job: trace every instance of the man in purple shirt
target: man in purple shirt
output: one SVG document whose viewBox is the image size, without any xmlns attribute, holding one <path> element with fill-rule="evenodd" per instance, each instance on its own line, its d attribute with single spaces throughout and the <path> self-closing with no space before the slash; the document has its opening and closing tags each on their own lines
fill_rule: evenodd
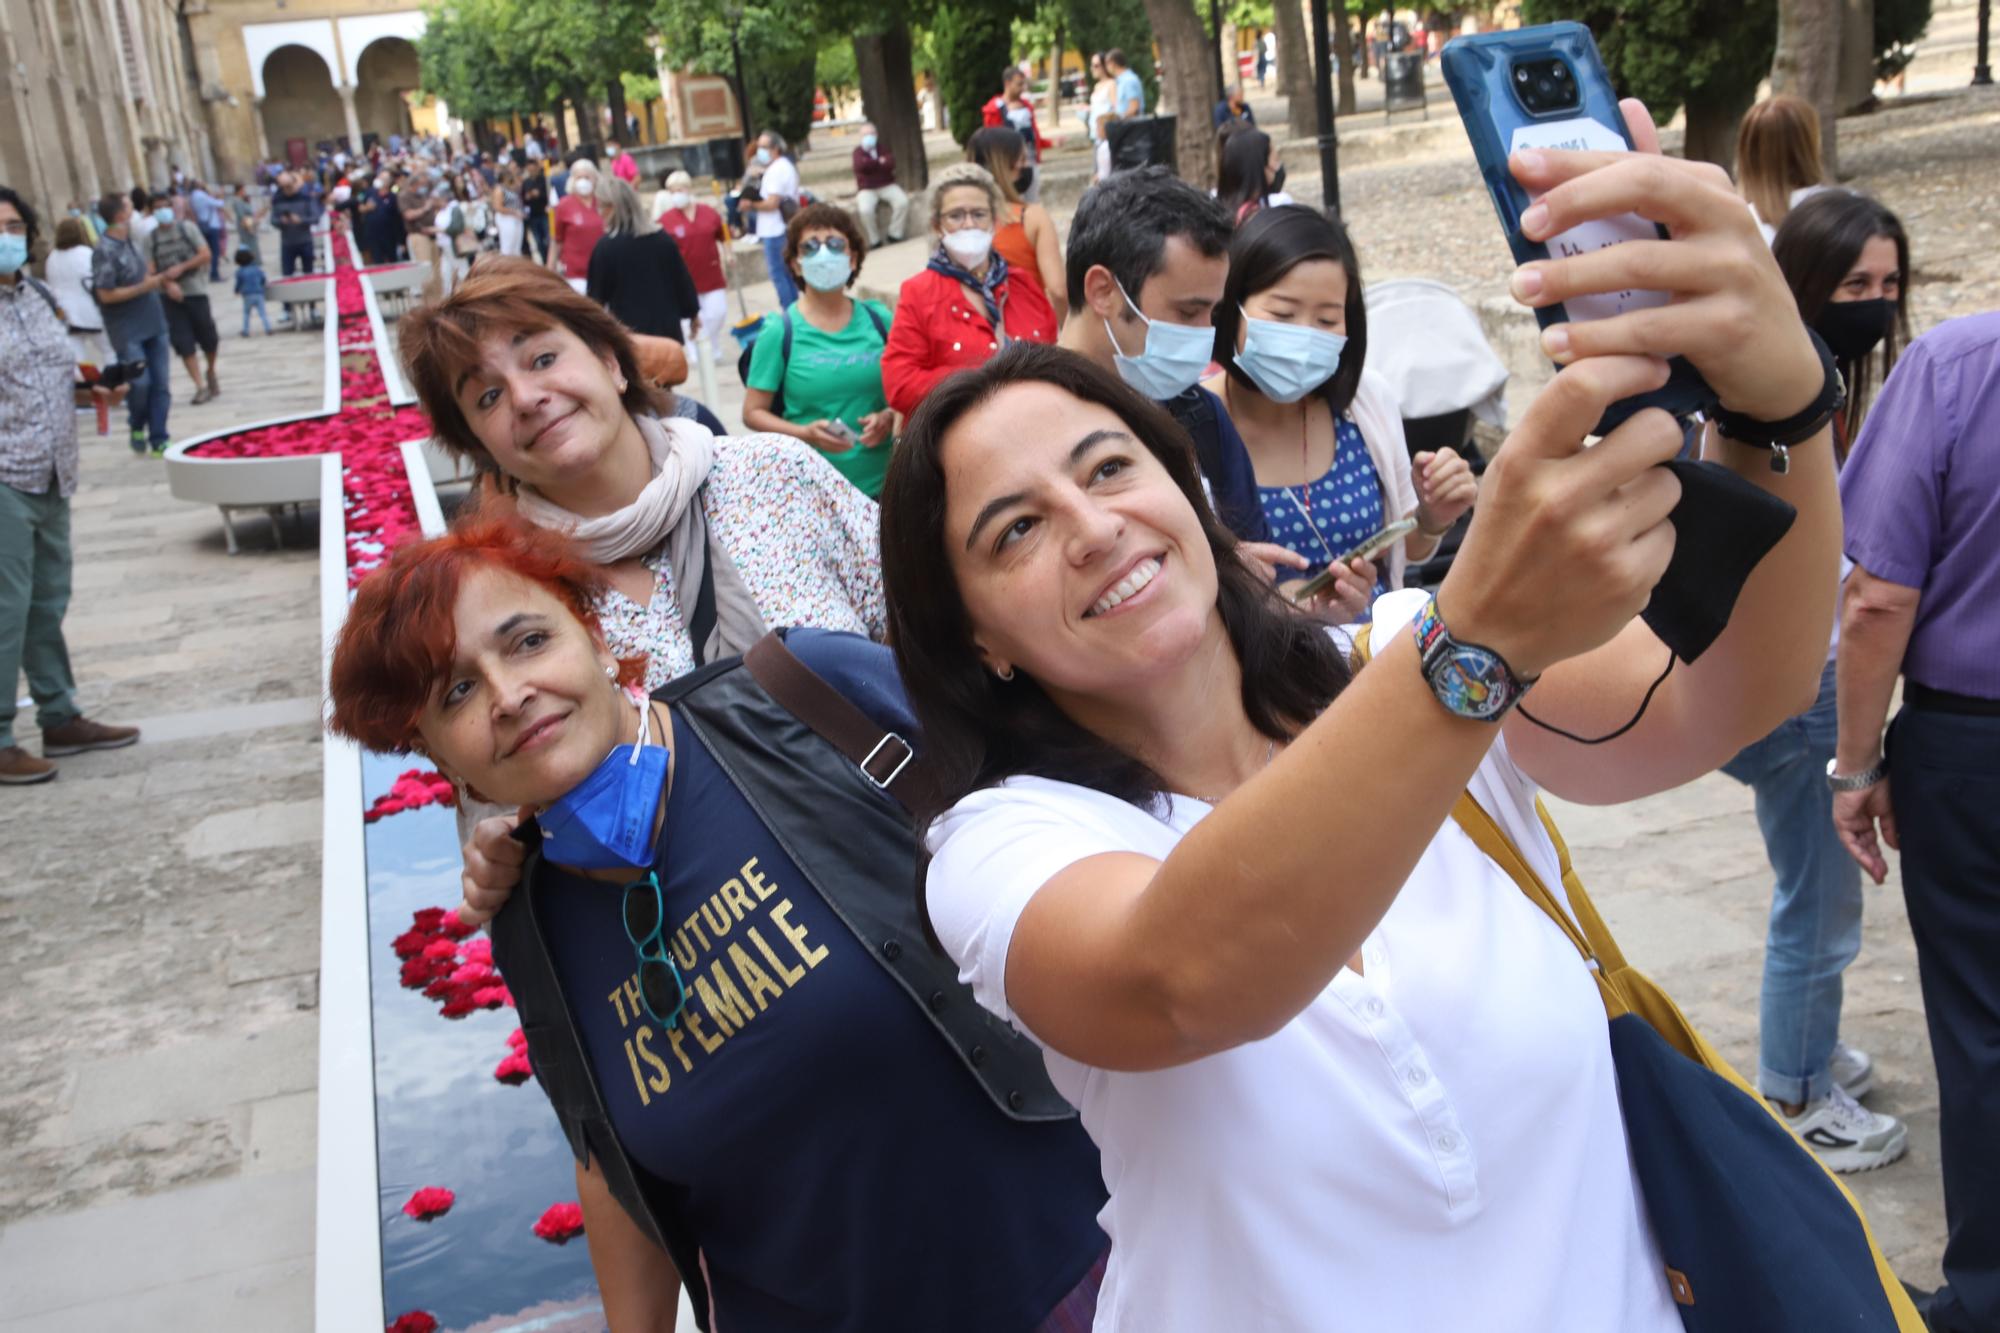
<svg viewBox="0 0 2000 1333">
<path fill-rule="evenodd" d="M 1850 853 L 1879 885 L 1888 870 L 1877 840 L 1898 851 L 1939 1085 L 1941 1154 L 1948 1232 L 1942 1267 L 1946 1281 L 1926 1311 L 1932 1329 L 1952 1333 L 2000 1330 L 2000 311 L 1948 321 L 1912 344 L 1882 389 L 1841 475 L 1846 554 L 1856 563 L 1843 591 L 1838 667 L 1839 738 L 1830 774 L 1835 822 Z M 1897 675 L 1904 677 L 1904 704 L 1889 729 L 1885 762 L 1883 727 Z"/>
<path fill-rule="evenodd" d="M 860 144 L 854 151 L 852 157 L 857 186 L 856 209 L 869 248 L 874 250 L 880 242 L 877 215 L 878 204 L 888 202 L 891 210 L 887 231 L 890 242 L 899 242 L 905 238 L 910 197 L 895 180 L 896 165 L 893 151 L 881 147 L 875 125 L 863 124 Z"/>
</svg>

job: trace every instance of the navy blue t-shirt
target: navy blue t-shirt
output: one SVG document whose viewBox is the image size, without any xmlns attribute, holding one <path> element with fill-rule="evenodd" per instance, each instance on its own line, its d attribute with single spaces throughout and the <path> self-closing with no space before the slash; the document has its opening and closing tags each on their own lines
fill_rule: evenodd
<svg viewBox="0 0 2000 1333">
<path fill-rule="evenodd" d="M 675 1030 L 661 1032 L 639 1005 L 633 950 L 621 927 L 621 887 L 546 867 L 537 898 L 554 963 L 620 1141 L 640 1174 L 683 1187 L 721 1328 L 736 1333 L 818 1330 L 1027 1333 L 1077 1284 L 1108 1243 L 1094 1219 L 1105 1198 L 1096 1151 L 1077 1122 L 1020 1123 L 1001 1113 L 911 1001 L 817 894 L 697 738 L 684 726 L 676 729 L 674 775 L 655 862 L 689 1003 Z M 915 734 L 889 650 L 853 635 L 795 629 L 786 641 L 797 656 L 887 730 Z"/>
</svg>

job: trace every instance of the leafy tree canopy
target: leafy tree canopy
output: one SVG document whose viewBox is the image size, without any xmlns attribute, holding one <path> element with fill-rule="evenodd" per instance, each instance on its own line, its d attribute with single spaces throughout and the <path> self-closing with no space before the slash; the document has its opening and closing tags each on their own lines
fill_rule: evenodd
<svg viewBox="0 0 2000 1333">
<path fill-rule="evenodd" d="M 1595 35 L 1613 84 L 1622 94 L 1640 98 L 1658 122 L 1665 123 L 1691 98 L 1741 95 L 1754 87 L 1769 71 L 1776 41 L 1777 0 L 1523 0 L 1523 19 L 1531 24 L 1571 19 L 1584 23 Z"/>
</svg>

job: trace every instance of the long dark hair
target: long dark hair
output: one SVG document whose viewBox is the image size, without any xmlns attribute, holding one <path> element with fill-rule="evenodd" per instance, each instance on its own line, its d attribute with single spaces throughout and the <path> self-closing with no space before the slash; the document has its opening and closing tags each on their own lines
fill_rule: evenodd
<svg viewBox="0 0 2000 1333">
<path fill-rule="evenodd" d="M 1221 300 L 1214 310 L 1215 358 L 1234 382 L 1255 393 L 1256 386 L 1235 363 L 1238 336 L 1243 318 L 1241 307 L 1248 298 L 1275 285 L 1300 263 L 1328 259 L 1340 265 L 1348 282 L 1344 303 L 1346 344 L 1336 370 L 1314 393 L 1326 401 L 1336 419 L 1351 405 L 1359 385 L 1367 350 L 1367 324 L 1358 259 L 1350 237 L 1341 223 L 1300 204 L 1261 210 L 1238 228 L 1229 250 L 1229 270 Z"/>
<path fill-rule="evenodd" d="M 962 419 L 1009 385 L 1044 383 L 1113 412 L 1166 470 L 1198 517 L 1218 571 L 1218 608 L 1242 669 L 1242 703 L 1254 727 L 1274 740 L 1290 737 L 1323 710 L 1351 678 L 1346 661 L 1320 622 L 1294 609 L 1236 554 L 1237 538 L 1215 516 L 1204 494 L 1191 441 L 1169 414 L 1096 364 L 1065 349 L 1018 341 L 982 367 L 949 377 L 924 399 L 897 445 L 881 496 L 881 553 L 892 646 L 938 780 L 938 807 L 914 811 L 921 829 L 967 794 L 1018 775 L 1036 775 L 1087 786 L 1136 804 L 1149 804 L 1166 792 L 1162 778 L 1140 759 L 1108 743 L 1071 719 L 1024 673 L 1005 683 L 983 668 L 964 603 L 945 550 L 946 483 L 942 457 L 943 440 Z"/>
<path fill-rule="evenodd" d="M 975 131 L 966 142 L 965 156 L 967 160 L 985 169 L 993 176 L 1007 204 L 1011 205 L 1023 202 L 1015 186 L 1015 178 L 1021 171 L 1026 152 L 1025 137 L 1011 126 L 988 126 Z"/>
<path fill-rule="evenodd" d="M 1895 319 L 1877 351 L 1856 361 L 1843 361 L 1839 367 L 1848 389 L 1844 436 L 1835 442 L 1843 462 L 1849 443 L 1858 436 L 1877 378 L 1885 382 L 1910 334 L 1907 305 L 1910 282 L 1909 245 L 1904 227 L 1894 213 L 1869 196 L 1832 187 L 1815 193 L 1790 210 L 1773 238 L 1773 253 L 1797 303 L 1802 319 L 1810 326 L 1820 315 L 1860 257 L 1869 240 L 1880 236 L 1891 240 L 1896 248 L 1898 276 Z"/>
<path fill-rule="evenodd" d="M 1224 206 L 1233 220 L 1240 220 L 1247 204 L 1264 205 L 1269 193 L 1266 172 L 1271 150 L 1271 138 L 1264 132 L 1245 125 L 1226 132 L 1219 147 L 1219 180 L 1216 197 Z"/>
</svg>

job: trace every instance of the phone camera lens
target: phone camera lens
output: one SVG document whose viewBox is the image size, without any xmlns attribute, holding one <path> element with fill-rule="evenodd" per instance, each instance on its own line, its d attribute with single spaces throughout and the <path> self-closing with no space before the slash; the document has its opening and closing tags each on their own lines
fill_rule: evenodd
<svg viewBox="0 0 2000 1333">
<path fill-rule="evenodd" d="M 1525 84 L 1530 80 L 1530 72 L 1525 68 L 1516 68 L 1515 75 L 1517 82 Z"/>
</svg>

